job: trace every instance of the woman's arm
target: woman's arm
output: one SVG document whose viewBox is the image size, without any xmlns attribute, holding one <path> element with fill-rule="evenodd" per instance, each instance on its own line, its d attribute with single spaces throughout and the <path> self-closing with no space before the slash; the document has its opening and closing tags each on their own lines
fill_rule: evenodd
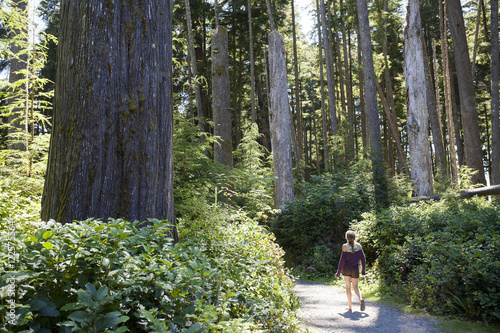
<svg viewBox="0 0 500 333">
<path fill-rule="evenodd" d="M 360 253 L 361 251 L 361 258 L 362 268 L 362 272 L 361 272 L 363 276 L 366 274 L 365 271 L 366 262 L 364 252 L 361 248 Z"/>
<path fill-rule="evenodd" d="M 343 269 L 345 262 L 345 253 L 347 252 L 342 251 L 341 257 L 339 261 L 339 264 L 338 269 L 336 275 L 338 277 L 339 277 Z"/>
</svg>

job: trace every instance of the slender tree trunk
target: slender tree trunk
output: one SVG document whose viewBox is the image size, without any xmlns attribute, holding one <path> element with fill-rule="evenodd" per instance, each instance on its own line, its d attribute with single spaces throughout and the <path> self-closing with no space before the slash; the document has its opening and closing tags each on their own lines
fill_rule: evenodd
<svg viewBox="0 0 500 333">
<path fill-rule="evenodd" d="M 408 138 L 410 153 L 411 171 L 411 175 L 414 185 L 414 196 L 429 196 L 433 194 L 433 186 L 432 163 L 428 133 L 429 124 L 428 123 L 427 101 L 428 83 L 425 81 L 429 78 L 426 72 L 425 65 L 424 45 L 422 36 L 423 34 L 420 17 L 420 12 L 418 0 L 409 0 L 407 8 L 407 24 L 405 30 L 405 41 L 404 45 L 405 63 L 405 77 L 407 96 L 407 116 Z"/>
<path fill-rule="evenodd" d="M 228 40 L 227 31 L 225 27 L 218 26 L 212 37 L 212 101 L 213 107 L 214 135 L 219 138 L 214 144 L 214 148 L 215 162 L 220 163 L 232 168 L 233 164 L 232 143 L 232 124 L 230 106 L 230 92 L 229 69 Z"/>
<path fill-rule="evenodd" d="M 448 0 L 448 17 L 450 21 L 450 28 L 452 35 L 456 67 L 461 70 L 457 70 L 457 75 L 461 108 L 462 122 L 464 141 L 465 165 L 474 170 L 478 170 L 476 174 L 471 177 L 474 184 L 486 184 L 482 159 L 482 146 L 480 136 L 474 89 L 474 85 L 469 57 L 467 41 L 461 4 L 459 0 Z"/>
<path fill-rule="evenodd" d="M 173 0 L 141 0 L 114 5 L 112 1 L 103 6 L 102 1 L 94 0 L 71 1 L 63 0 L 61 4 L 61 24 L 59 32 L 58 59 L 53 124 L 46 180 L 42 202 L 42 220 L 54 219 L 66 223 L 91 217 L 106 219 L 110 217 L 144 221 L 148 218 L 166 219 L 174 224 L 173 177 L 172 17 Z"/>
<path fill-rule="evenodd" d="M 250 83 L 251 87 L 251 119 L 252 123 L 256 123 L 255 97 L 255 73 L 254 66 L 255 68 L 254 59 L 253 34 L 252 23 L 252 18 L 251 11 L 252 9 L 251 4 L 251 0 L 248 0 L 247 10 L 248 12 L 249 31 L 250 49 L 250 63 L 251 79 Z"/>
<path fill-rule="evenodd" d="M 259 111 L 260 129 L 262 136 L 263 146 L 270 152 L 271 150 L 269 128 L 268 117 L 265 110 L 264 105 L 264 98 L 262 90 L 262 84 L 261 86 L 259 75 L 256 75 L 256 81 L 255 81 L 258 100 Z"/>
<path fill-rule="evenodd" d="M 294 0 L 291 1 L 292 21 L 293 49 L 294 63 L 295 85 L 295 102 L 296 108 L 297 130 L 297 146 L 298 160 L 296 161 L 299 171 L 300 177 L 304 177 L 304 167 L 303 163 L 304 151 L 304 137 L 303 133 L 304 131 L 303 118 L 301 104 L 300 90 L 299 75 L 299 71 L 297 49 L 297 43 L 296 30 L 295 17 Z"/>
<path fill-rule="evenodd" d="M 471 66 L 471 73 L 474 78 L 475 75 L 475 67 L 477 50 L 478 44 L 479 28 L 481 17 L 481 9 L 483 1 L 484 0 L 479 0 L 477 11 L 476 25 L 475 30 L 474 45 L 473 50 L 473 54 Z"/>
<path fill-rule="evenodd" d="M 288 96 L 287 78 L 284 39 L 275 29 L 269 35 L 269 62 L 270 84 L 270 112 L 273 152 L 273 158 L 275 182 L 275 204 L 277 208 L 285 208 L 285 201 L 293 200 L 294 194 L 292 159 L 291 145 L 290 110 Z"/>
<path fill-rule="evenodd" d="M 397 124 L 391 114 L 389 105 L 385 97 L 381 86 L 378 81 L 375 81 L 377 92 L 378 90 L 379 97 L 382 103 L 383 107 L 388 123 L 390 131 L 394 140 L 396 144 L 396 148 L 399 162 L 401 164 L 401 168 L 405 174 L 410 175 L 409 170 L 403 148 L 401 143 L 399 130 Z"/>
<path fill-rule="evenodd" d="M 275 24 L 274 23 L 273 14 L 273 10 L 270 3 L 270 0 L 266 0 L 267 10 L 268 8 L 268 14 L 270 22 L 271 30 L 272 31 L 276 30 Z"/>
<path fill-rule="evenodd" d="M 361 39 L 360 41 L 363 59 L 363 67 L 365 91 L 365 101 L 367 125 L 370 148 L 370 156 L 372 163 L 373 175 L 375 186 L 375 198 L 377 203 L 382 206 L 388 205 L 388 193 L 387 182 L 383 157 L 382 146 L 380 131 L 380 125 L 376 92 L 375 75 L 373 63 L 373 56 L 371 46 L 371 40 L 367 5 L 366 0 L 357 0 L 357 6 L 360 35 Z"/>
<path fill-rule="evenodd" d="M 455 135 L 453 116 L 453 105 L 451 95 L 451 77 L 449 59 L 449 53 L 447 31 L 447 25 L 444 13 L 443 4 L 444 0 L 439 0 L 440 30 L 441 31 L 443 72 L 443 83 L 444 89 L 446 121 L 447 125 L 448 139 L 450 158 L 451 175 L 453 184 L 458 184 L 458 175 L 456 154 Z"/>
<path fill-rule="evenodd" d="M 335 89 L 335 83 L 333 69 L 333 58 L 331 52 L 330 42 L 329 35 L 327 27 L 326 15 L 326 11 L 325 7 L 324 0 L 320 0 L 321 12 L 321 18 L 323 37 L 323 43 L 325 55 L 325 62 L 327 75 L 328 95 L 328 104 L 330 112 L 332 135 L 337 137 L 338 133 L 338 127 L 337 123 Z"/>
<path fill-rule="evenodd" d="M 322 40 L 321 24 L 320 13 L 319 2 L 320 1 L 316 0 L 317 17 L 318 37 L 319 54 L 320 76 L 320 83 L 321 105 L 322 123 L 323 143 L 324 163 L 325 171 L 329 171 L 329 155 L 328 134 L 327 117 L 325 103 L 325 90 L 324 79 L 323 62 L 323 58 L 322 49 L 323 51 Z"/>
<path fill-rule="evenodd" d="M 192 73 L 194 77 L 194 84 L 195 96 L 197 105 L 196 106 L 200 131 L 203 133 L 204 129 L 203 110 L 202 109 L 203 105 L 200 85 L 198 81 L 198 71 L 196 61 L 196 56 L 194 44 L 194 40 L 192 28 L 192 24 L 189 0 L 185 0 L 185 5 L 187 26 L 188 38 L 187 37 L 188 44 L 188 48 L 189 60 Z"/>
<path fill-rule="evenodd" d="M 437 59 L 436 48 L 436 44 L 435 39 L 432 39 L 433 61 L 432 60 L 433 65 L 434 79 L 434 92 L 436 108 L 437 120 L 438 126 L 441 134 L 443 157 L 443 163 L 441 171 L 443 175 L 449 178 L 449 166 L 446 157 L 446 146 L 445 139 L 443 133 L 443 127 L 441 119 L 441 103 L 440 99 L 439 76 L 439 64 Z"/>
<path fill-rule="evenodd" d="M 491 114 L 492 122 L 491 126 L 492 138 L 492 159 L 491 184 L 500 184 L 500 128 L 499 105 L 499 41 L 498 14 L 499 10 L 498 5 L 498 0 L 491 0 L 491 66 Z"/>
<path fill-rule="evenodd" d="M 7 121 L 9 125 L 8 129 L 7 148 L 15 151 L 24 152 L 29 149 L 25 141 L 28 134 L 25 127 L 27 126 L 26 117 L 26 113 L 28 105 L 25 100 L 27 92 L 23 91 L 27 83 L 22 86 L 16 86 L 11 93 L 12 97 L 6 102 L 12 106 Z M 9 64 L 9 81 L 11 84 L 23 80 L 27 80 L 27 74 L 22 72 L 28 64 L 28 53 L 21 53 L 23 47 L 19 44 L 23 43 L 28 44 L 29 40 L 28 33 L 28 25 L 24 29 L 16 27 L 10 32 L 10 38 L 16 40 L 10 46 L 10 50 L 15 57 L 11 58 Z M 27 15 L 28 0 L 14 0 L 12 4 L 13 8 L 11 10 L 23 15 Z M 21 159 L 21 153 L 15 157 Z"/>
<path fill-rule="evenodd" d="M 368 137 L 366 109 L 365 97 L 364 88 L 365 83 L 364 82 L 364 76 L 362 73 L 364 72 L 363 57 L 361 43 L 361 33 L 358 25 L 357 35 L 358 33 L 358 53 L 359 75 L 358 73 L 359 81 L 359 90 L 360 106 L 362 138 L 363 147 L 366 152 L 368 148 Z"/>
<path fill-rule="evenodd" d="M 351 67 L 349 62 L 347 36 L 345 29 L 345 24 L 343 24 L 342 27 L 343 49 L 343 53 L 346 82 L 347 112 L 347 132 L 346 143 L 348 155 L 346 157 L 348 161 L 353 161 L 356 153 L 355 148 L 355 142 L 354 129 L 355 125 L 354 104 L 353 99 L 352 86 Z"/>
<path fill-rule="evenodd" d="M 446 176 L 447 165 L 446 160 L 445 149 L 440 118 L 438 109 L 438 105 L 436 102 L 436 97 L 434 93 L 434 88 L 432 84 L 432 80 L 425 43 L 423 32 L 421 35 L 423 51 L 424 68 L 425 72 L 426 96 L 427 109 L 431 127 L 433 146 L 434 146 L 436 163 L 437 169 L 438 181 L 442 182 Z"/>
</svg>

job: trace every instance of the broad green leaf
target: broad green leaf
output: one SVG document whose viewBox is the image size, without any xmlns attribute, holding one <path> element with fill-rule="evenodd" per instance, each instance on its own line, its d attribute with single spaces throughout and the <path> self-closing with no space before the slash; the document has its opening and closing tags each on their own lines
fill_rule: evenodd
<svg viewBox="0 0 500 333">
<path fill-rule="evenodd" d="M 61 311 L 74 310 L 79 309 L 85 306 L 83 305 L 85 304 L 77 303 L 70 303 L 65 305 L 60 308 Z"/>
<path fill-rule="evenodd" d="M 56 317 L 60 315 L 60 312 L 53 307 L 48 306 L 43 308 L 37 313 L 41 316 L 54 317 Z"/>
<path fill-rule="evenodd" d="M 105 286 L 103 286 L 99 288 L 99 289 L 96 293 L 95 297 L 97 301 L 99 301 L 106 297 L 106 296 L 108 292 L 108 288 Z"/>
<path fill-rule="evenodd" d="M 78 311 L 71 313 L 68 317 L 68 319 L 70 319 L 76 322 L 81 322 L 90 321 L 91 317 L 92 316 L 88 313 L 84 311 Z"/>
<path fill-rule="evenodd" d="M 201 329 L 202 328 L 200 324 L 198 323 L 193 324 L 187 331 L 186 329 L 185 333 L 199 332 Z"/>
<path fill-rule="evenodd" d="M 42 237 L 45 239 L 47 239 L 51 237 L 53 233 L 51 232 L 53 231 L 47 231 L 43 233 Z"/>
<path fill-rule="evenodd" d="M 77 292 L 78 296 L 78 301 L 83 304 L 90 308 L 92 308 L 95 306 L 95 302 L 92 297 L 92 295 L 85 291 L 81 290 L 80 290 Z"/>
<path fill-rule="evenodd" d="M 48 242 L 43 242 L 42 245 L 48 250 L 52 249 L 54 246 L 53 247 L 52 243 Z"/>
<path fill-rule="evenodd" d="M 99 331 L 100 331 L 107 328 L 111 328 L 119 324 L 120 322 L 120 318 L 118 315 L 114 314 L 108 314 L 103 317 L 99 318 L 96 322 L 95 326 L 98 332 Z"/>
<path fill-rule="evenodd" d="M 96 294 L 96 289 L 91 283 L 87 283 L 86 286 L 87 291 L 93 296 L 97 295 Z"/>
</svg>

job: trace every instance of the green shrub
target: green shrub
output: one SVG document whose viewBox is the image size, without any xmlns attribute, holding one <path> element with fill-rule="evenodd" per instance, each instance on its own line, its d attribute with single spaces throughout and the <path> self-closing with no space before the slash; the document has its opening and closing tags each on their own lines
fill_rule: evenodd
<svg viewBox="0 0 500 333">
<path fill-rule="evenodd" d="M 362 222 L 352 224 L 363 246 L 368 259 L 373 261 L 385 283 L 391 285 L 415 306 L 422 307 L 437 313 L 460 314 L 470 318 L 492 321 L 500 321 L 500 251 L 500 207 L 482 199 L 457 200 L 453 197 L 440 202 L 414 204 L 404 207 L 395 207 L 376 213 L 364 213 Z"/>
<path fill-rule="evenodd" d="M 365 181 L 364 173 L 347 174 L 327 174 L 320 177 L 313 177 L 312 183 L 301 184 L 300 190 L 302 194 L 298 199 L 290 203 L 271 223 L 271 229 L 276 235 L 277 241 L 286 250 L 288 264 L 303 268 L 309 266 L 314 266 L 318 272 L 323 273 L 335 271 L 329 264 L 338 260 L 338 253 L 340 253 L 340 245 L 345 241 L 344 234 L 351 221 L 360 217 L 361 213 L 371 208 L 373 203 L 373 190 L 371 185 Z M 318 256 L 318 245 L 322 250 L 323 254 Z M 324 252 L 326 248 L 330 253 Z"/>
<path fill-rule="evenodd" d="M 111 219 L 106 223 L 94 220 L 62 225 L 55 222 L 39 223 L 36 228 L 28 229 L 18 228 L 13 238 L 9 233 L 12 223 L 3 220 L 0 235 L 0 291 L 2 324 L 0 332 L 19 332 L 27 330 L 38 332 L 220 332 L 244 332 L 264 330 L 271 332 L 295 332 L 298 326 L 295 310 L 298 305 L 292 291 L 292 283 L 281 262 L 282 251 L 273 243 L 273 236 L 252 221 L 244 219 L 231 223 L 219 223 L 216 229 L 205 229 L 204 238 L 190 238 L 195 232 L 181 233 L 182 241 L 174 245 L 168 236 L 169 224 L 151 219 L 151 225 L 140 227 L 140 223 Z M 10 300 L 14 300 L 16 319 L 9 325 Z M 14 267 L 10 268 L 9 250 L 18 256 Z M 15 294 L 8 294 L 12 285 L 15 278 Z"/>
</svg>

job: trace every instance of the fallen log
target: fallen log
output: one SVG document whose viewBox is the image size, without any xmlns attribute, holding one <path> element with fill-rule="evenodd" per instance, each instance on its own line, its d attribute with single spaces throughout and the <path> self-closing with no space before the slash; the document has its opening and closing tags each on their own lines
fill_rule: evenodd
<svg viewBox="0 0 500 333">
<path fill-rule="evenodd" d="M 495 185 L 491 186 L 471 189 L 469 190 L 464 190 L 457 193 L 461 198 L 469 198 L 475 196 L 481 196 L 500 195 L 500 185 Z M 420 197 L 409 200 L 409 203 L 414 203 L 422 201 L 433 200 L 438 200 L 442 199 L 443 195 L 433 195 L 435 196 L 424 197 Z"/>
</svg>

